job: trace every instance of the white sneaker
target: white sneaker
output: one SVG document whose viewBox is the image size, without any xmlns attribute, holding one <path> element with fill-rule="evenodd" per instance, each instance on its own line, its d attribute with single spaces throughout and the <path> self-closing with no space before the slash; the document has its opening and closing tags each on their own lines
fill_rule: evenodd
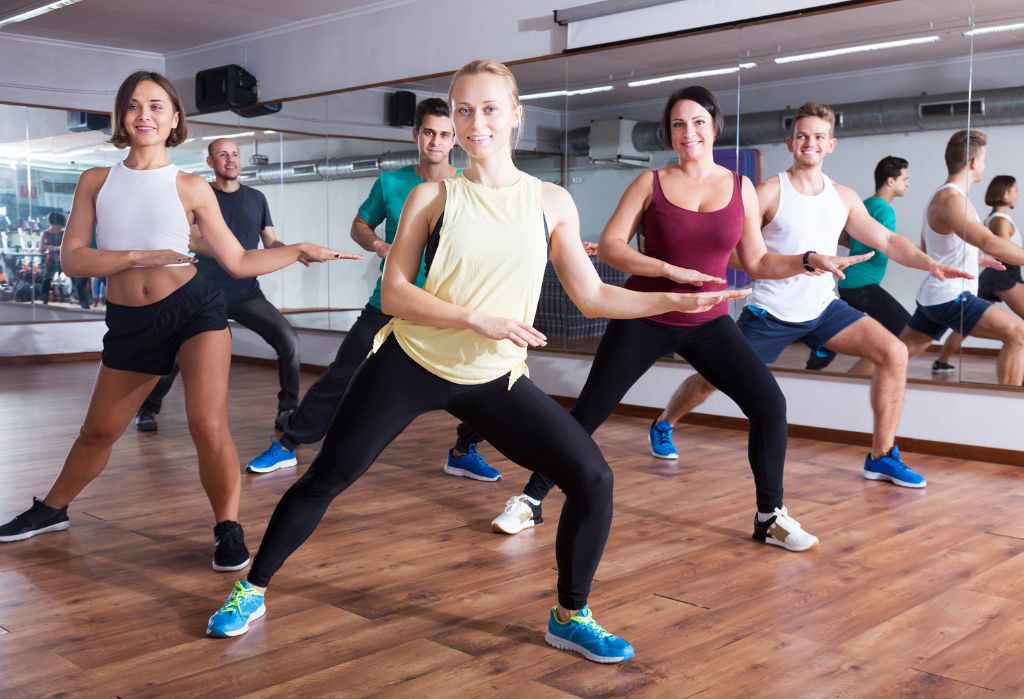
<svg viewBox="0 0 1024 699">
<path fill-rule="evenodd" d="M 784 507 L 774 509 L 775 515 L 765 522 L 760 522 L 755 514 L 754 532 L 752 536 L 754 540 L 781 547 L 791 551 L 804 551 L 817 546 L 819 542 L 818 538 L 803 530 L 799 522 L 788 515 L 788 510 Z"/>
<path fill-rule="evenodd" d="M 522 494 L 509 499 L 506 504 L 504 512 L 494 519 L 491 524 L 493 532 L 513 535 L 519 533 L 524 529 L 538 525 L 543 522 L 540 505 L 534 505 Z"/>
</svg>

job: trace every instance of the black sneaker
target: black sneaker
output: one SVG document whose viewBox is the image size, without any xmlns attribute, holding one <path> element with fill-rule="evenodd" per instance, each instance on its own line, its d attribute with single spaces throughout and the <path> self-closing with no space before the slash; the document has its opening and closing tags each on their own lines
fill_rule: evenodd
<svg viewBox="0 0 1024 699">
<path fill-rule="evenodd" d="M 0 527 L 0 542 L 12 542 L 26 539 L 42 533 L 67 529 L 70 525 L 66 507 L 59 509 L 49 507 L 37 498 L 33 498 L 33 504 L 31 508 Z"/>
<path fill-rule="evenodd" d="M 279 410 L 275 419 L 274 428 L 279 432 L 284 432 L 284 424 L 287 420 L 295 411 L 294 407 L 293 409 Z"/>
<path fill-rule="evenodd" d="M 249 552 L 244 542 L 244 536 L 242 526 L 237 522 L 228 520 L 217 524 L 214 528 L 215 548 L 212 565 L 214 570 L 220 572 L 236 571 L 245 567 L 250 561 Z"/>
<path fill-rule="evenodd" d="M 934 374 L 950 374 L 956 372 L 956 367 L 950 363 L 939 360 L 935 360 L 932 364 L 931 371 Z"/>
<path fill-rule="evenodd" d="M 824 369 L 829 366 L 837 354 L 824 348 L 816 350 L 811 350 L 805 366 L 805 370 L 819 371 Z"/>
<path fill-rule="evenodd" d="M 155 413 L 151 411 L 140 409 L 137 413 L 135 423 L 138 431 L 143 432 L 150 432 L 157 431 L 158 427 Z"/>
</svg>

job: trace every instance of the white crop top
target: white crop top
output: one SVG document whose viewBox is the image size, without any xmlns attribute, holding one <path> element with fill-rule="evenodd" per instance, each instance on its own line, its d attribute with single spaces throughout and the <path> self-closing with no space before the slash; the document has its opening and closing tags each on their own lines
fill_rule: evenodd
<svg viewBox="0 0 1024 699">
<path fill-rule="evenodd" d="M 96 245 L 98 249 L 115 251 L 168 249 L 183 253 L 188 252 L 190 226 L 176 187 L 178 168 L 173 164 L 151 170 L 133 170 L 119 163 L 110 168 L 107 177 L 96 198 Z"/>
</svg>

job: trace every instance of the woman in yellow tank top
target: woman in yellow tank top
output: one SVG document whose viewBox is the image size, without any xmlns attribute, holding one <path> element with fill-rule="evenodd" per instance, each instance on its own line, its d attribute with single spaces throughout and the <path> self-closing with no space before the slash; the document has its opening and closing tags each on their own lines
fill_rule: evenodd
<svg viewBox="0 0 1024 699">
<path fill-rule="evenodd" d="M 406 200 L 398 233 L 383 276 L 382 310 L 396 317 L 377 337 L 374 351 L 353 378 L 315 461 L 278 503 L 246 581 L 237 582 L 226 604 L 209 619 L 208 634 L 232 637 L 246 632 L 251 621 L 265 614 L 264 593 L 271 577 L 314 530 L 332 500 L 368 469 L 381 451 L 419 414 L 440 408 L 473 425 L 499 451 L 512 460 L 553 480 L 566 494 L 557 538 L 558 600 L 549 613 L 546 640 L 555 647 L 575 651 L 596 662 L 621 662 L 634 656 L 632 646 L 599 627 L 587 605 L 588 592 L 609 532 L 612 512 L 612 473 L 592 439 L 572 417 L 528 379 L 525 364 L 526 348 L 545 345 L 545 337 L 532 326 L 548 253 L 568 294 L 586 315 L 631 318 L 672 311 L 698 312 L 748 292 L 732 291 L 690 294 L 635 292 L 601 283 L 581 244 L 577 210 L 567 191 L 517 170 L 510 154 L 523 117 L 515 79 L 505 66 L 489 61 L 473 61 L 455 73 L 449 93 L 458 140 L 469 157 L 470 166 L 454 179 L 418 185 Z M 429 269 L 423 290 L 412 284 L 425 252 Z"/>
</svg>

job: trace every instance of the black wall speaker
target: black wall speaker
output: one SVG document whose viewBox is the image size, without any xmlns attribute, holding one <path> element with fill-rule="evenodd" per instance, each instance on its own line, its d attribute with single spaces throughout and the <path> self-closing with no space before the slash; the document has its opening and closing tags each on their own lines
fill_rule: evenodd
<svg viewBox="0 0 1024 699">
<path fill-rule="evenodd" d="M 415 93 L 408 91 L 399 91 L 392 93 L 389 97 L 388 119 L 391 126 L 414 126 L 416 103 L 416 97 Z"/>
<path fill-rule="evenodd" d="M 252 118 L 271 115 L 280 112 L 283 106 L 282 102 L 265 102 L 267 103 L 257 104 L 252 106 L 240 108 L 232 108 L 231 111 L 244 118 Z"/>
<path fill-rule="evenodd" d="M 67 111 L 67 126 L 69 131 L 76 132 L 101 131 L 107 134 L 111 134 L 111 116 L 108 114 L 101 114 L 73 111 Z"/>
<path fill-rule="evenodd" d="M 257 78 L 237 64 L 232 64 L 197 72 L 195 79 L 196 108 L 202 113 L 207 113 L 245 107 L 258 101 Z"/>
</svg>

